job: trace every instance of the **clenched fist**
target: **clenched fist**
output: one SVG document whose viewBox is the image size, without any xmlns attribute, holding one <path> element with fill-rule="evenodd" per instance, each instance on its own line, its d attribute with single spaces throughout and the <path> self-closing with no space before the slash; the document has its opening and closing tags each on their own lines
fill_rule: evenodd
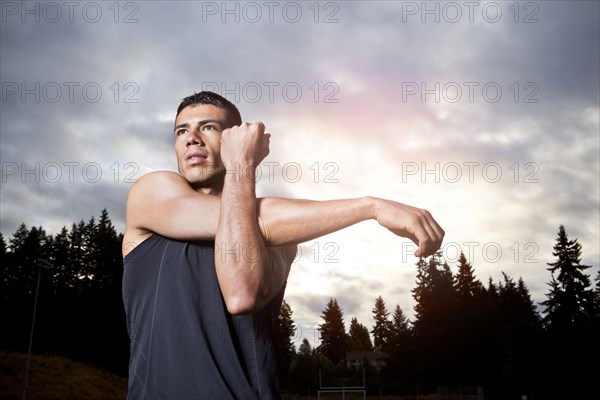
<svg viewBox="0 0 600 400">
<path fill-rule="evenodd" d="M 244 168 L 248 166 L 258 166 L 269 153 L 270 134 L 265 132 L 265 127 L 263 123 L 259 121 L 255 123 L 243 123 L 238 126 L 223 130 L 221 137 L 221 157 L 226 168 L 237 163 L 241 163 Z"/>
</svg>

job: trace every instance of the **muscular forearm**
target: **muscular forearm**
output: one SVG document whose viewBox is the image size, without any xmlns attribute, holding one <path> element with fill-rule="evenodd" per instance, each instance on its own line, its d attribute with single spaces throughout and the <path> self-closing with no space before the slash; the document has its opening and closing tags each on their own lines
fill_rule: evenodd
<svg viewBox="0 0 600 400">
<path fill-rule="evenodd" d="M 292 243 L 296 244 L 308 241 L 339 230 L 368 219 L 373 218 L 375 199 L 368 197 L 352 199 L 322 201 L 300 200 L 271 197 L 258 198 L 258 215 L 260 219 L 262 233 L 267 243 L 277 245 Z"/>
<path fill-rule="evenodd" d="M 344 228 L 367 219 L 374 219 L 382 226 L 399 236 L 408 238 L 419 246 L 414 255 L 418 257 L 426 257 L 432 254 L 440 248 L 445 233 L 428 211 L 390 200 L 371 197 L 364 197 L 357 199 L 337 200 L 320 202 L 301 200 L 293 200 L 278 198 L 270 198 L 260 199 L 258 205 L 263 234 L 269 243 L 279 244 L 298 243 L 313 239 Z"/>
<path fill-rule="evenodd" d="M 228 310 L 233 314 L 254 312 L 262 308 L 281 288 L 287 276 L 287 270 L 273 267 L 257 222 L 257 211 L 254 184 L 227 176 L 221 198 L 219 220 L 215 237 L 215 263 L 217 274 L 221 288 Z"/>
</svg>

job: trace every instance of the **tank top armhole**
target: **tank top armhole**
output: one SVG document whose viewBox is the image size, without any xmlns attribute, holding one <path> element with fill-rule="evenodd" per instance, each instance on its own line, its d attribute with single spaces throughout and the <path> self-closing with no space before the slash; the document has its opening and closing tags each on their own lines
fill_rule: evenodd
<svg viewBox="0 0 600 400">
<path fill-rule="evenodd" d="M 149 243 L 151 243 L 155 241 L 160 235 L 153 233 L 146 238 L 141 242 L 134 247 L 124 258 L 123 256 L 123 264 L 126 265 L 128 261 L 131 261 L 134 257 L 135 259 L 135 254 L 142 250 L 139 249 L 142 248 L 149 246 Z"/>
</svg>

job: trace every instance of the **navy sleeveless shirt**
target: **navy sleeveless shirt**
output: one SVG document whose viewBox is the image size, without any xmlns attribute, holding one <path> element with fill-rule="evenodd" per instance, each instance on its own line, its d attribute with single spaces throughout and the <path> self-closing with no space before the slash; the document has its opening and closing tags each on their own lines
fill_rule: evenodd
<svg viewBox="0 0 600 400">
<path fill-rule="evenodd" d="M 274 325 L 283 297 L 283 289 L 270 303 L 257 313 L 246 315 L 232 315 L 227 311 L 217 279 L 214 261 L 214 242 L 185 242 L 173 240 L 154 234 L 131 251 L 124 259 L 123 297 L 130 340 L 129 384 L 128 399 L 206 399 L 210 400 L 233 399 L 247 400 L 256 399 L 276 399 L 280 398 L 276 366 L 272 343 Z"/>
</svg>

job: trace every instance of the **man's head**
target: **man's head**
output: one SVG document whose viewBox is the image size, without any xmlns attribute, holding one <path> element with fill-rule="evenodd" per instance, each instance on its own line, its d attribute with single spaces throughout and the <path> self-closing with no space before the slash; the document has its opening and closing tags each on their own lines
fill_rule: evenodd
<svg viewBox="0 0 600 400">
<path fill-rule="evenodd" d="M 242 123 L 240 114 L 236 106 L 223 97 L 215 93 L 204 91 L 184 98 L 177 110 L 174 132 L 176 140 L 175 145 L 179 171 L 184 178 L 196 189 L 212 193 L 220 192 L 226 172 L 220 156 L 221 132 L 226 129 Z"/>
<path fill-rule="evenodd" d="M 202 104 L 209 104 L 222 109 L 226 112 L 227 126 L 224 127 L 224 130 L 233 126 L 241 125 L 242 122 L 240 113 L 235 105 L 225 98 L 213 92 L 207 91 L 203 91 L 191 95 L 184 98 L 177 109 L 176 118 L 184 108 L 191 106 L 196 106 Z"/>
</svg>

